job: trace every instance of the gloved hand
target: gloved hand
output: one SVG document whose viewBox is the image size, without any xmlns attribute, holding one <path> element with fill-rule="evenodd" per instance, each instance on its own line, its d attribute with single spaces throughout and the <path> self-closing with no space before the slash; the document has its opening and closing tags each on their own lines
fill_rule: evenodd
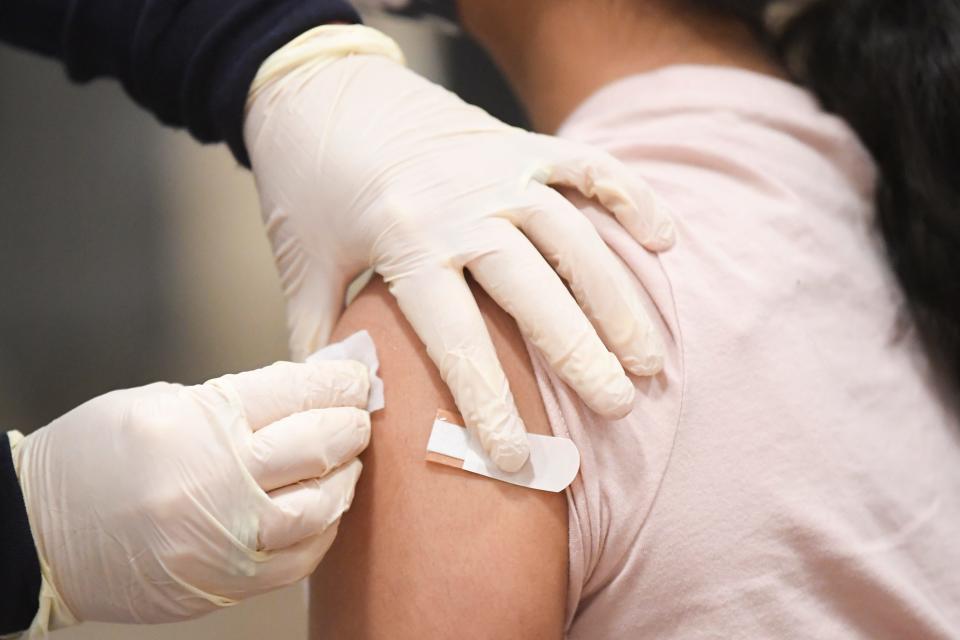
<svg viewBox="0 0 960 640">
<path fill-rule="evenodd" d="M 162 383 L 109 393 L 89 401 L 14 445 L 13 457 L 39 556 L 43 578 L 39 612 L 30 631 L 37 633 L 85 620 L 154 623 L 188 619 L 296 581 L 310 574 L 333 542 L 340 516 L 349 508 L 362 465 L 355 457 L 367 446 L 370 435 L 369 415 L 365 409 L 369 387 L 367 367 L 353 361 L 330 361 L 311 364 L 278 363 L 256 371 L 222 377 L 194 387 Z"/>
<path fill-rule="evenodd" d="M 622 417 L 632 406 L 634 387 L 620 363 L 637 375 L 653 375 L 662 367 L 663 347 L 618 261 L 580 211 L 549 185 L 572 187 L 600 201 L 649 250 L 669 248 L 674 238 L 672 222 L 649 189 L 610 156 L 582 145 L 512 128 L 404 68 L 399 50 L 391 39 L 367 27 L 334 25 L 317 28 L 287 45 L 264 63 L 252 88 L 244 134 L 260 194 L 262 209 L 287 299 L 292 351 L 298 359 L 324 344 L 343 305 L 346 285 L 371 265 L 382 276 L 447 383 L 468 426 L 474 428 L 495 463 L 506 471 L 518 470 L 529 456 L 525 430 L 483 321 L 463 275 L 464 268 L 516 320 L 522 333 L 542 352 L 553 369 L 600 415 Z M 569 283 L 572 296 L 551 266 Z"/>
</svg>

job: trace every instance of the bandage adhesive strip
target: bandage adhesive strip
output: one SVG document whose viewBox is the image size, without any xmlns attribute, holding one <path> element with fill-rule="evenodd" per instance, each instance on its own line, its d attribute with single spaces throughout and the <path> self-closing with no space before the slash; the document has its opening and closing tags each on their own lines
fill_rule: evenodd
<svg viewBox="0 0 960 640">
<path fill-rule="evenodd" d="M 489 459 L 475 434 L 462 426 L 462 418 L 456 414 L 441 410 L 436 415 L 427 447 L 426 460 L 523 487 L 550 492 L 560 492 L 570 485 L 579 471 L 580 461 L 579 451 L 570 439 L 532 434 L 528 434 L 530 457 L 526 464 L 516 473 L 508 473 L 501 470 Z"/>
</svg>

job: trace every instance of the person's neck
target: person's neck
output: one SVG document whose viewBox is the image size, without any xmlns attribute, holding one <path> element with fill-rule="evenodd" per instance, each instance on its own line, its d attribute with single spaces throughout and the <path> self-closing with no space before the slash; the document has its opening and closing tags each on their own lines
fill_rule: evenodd
<svg viewBox="0 0 960 640">
<path fill-rule="evenodd" d="M 552 134 L 579 104 L 603 86 L 621 78 L 675 64 L 697 64 L 731 66 L 777 76 L 784 75 L 746 26 L 733 19 L 677 9 L 675 1 L 647 0 L 526 0 L 460 0 L 464 25 L 488 51 L 506 76 L 526 108 L 535 129 Z"/>
</svg>

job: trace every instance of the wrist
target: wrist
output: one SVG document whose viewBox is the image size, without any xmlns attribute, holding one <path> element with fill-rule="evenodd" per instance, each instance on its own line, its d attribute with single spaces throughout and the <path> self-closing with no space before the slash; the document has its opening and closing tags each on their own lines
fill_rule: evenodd
<svg viewBox="0 0 960 640">
<path fill-rule="evenodd" d="M 296 72 L 298 75 L 314 73 L 332 62 L 349 55 L 380 55 L 405 66 L 405 58 L 398 44 L 390 37 L 375 29 L 361 25 L 347 24 L 328 24 L 309 30 L 291 41 L 268 57 L 260 67 L 250 87 L 246 108 L 247 113 L 265 88 Z"/>
<path fill-rule="evenodd" d="M 0 444 L 0 591 L 4 596 L 0 606 L 0 635 L 19 632 L 27 628 L 39 608 L 39 596 L 41 588 L 41 574 L 38 556 L 15 463 L 14 449 L 24 440 L 20 432 L 8 432 L 4 442 Z"/>
<path fill-rule="evenodd" d="M 25 437 L 22 433 L 16 430 L 12 430 L 5 433 L 7 437 L 15 472 L 19 479 L 19 467 L 16 452 L 19 446 L 23 441 Z"/>
</svg>

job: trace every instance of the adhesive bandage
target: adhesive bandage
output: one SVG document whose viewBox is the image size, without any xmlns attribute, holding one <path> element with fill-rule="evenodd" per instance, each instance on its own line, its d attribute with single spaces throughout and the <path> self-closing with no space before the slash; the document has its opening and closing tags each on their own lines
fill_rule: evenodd
<svg viewBox="0 0 960 640">
<path fill-rule="evenodd" d="M 563 491 L 572 482 L 579 470 L 580 460 L 579 451 L 570 439 L 532 434 L 527 434 L 531 454 L 526 464 L 517 473 L 508 473 L 501 470 L 489 460 L 475 434 L 462 426 L 462 417 L 442 410 L 437 413 L 427 447 L 426 460 L 527 488 L 553 492 Z"/>
</svg>

